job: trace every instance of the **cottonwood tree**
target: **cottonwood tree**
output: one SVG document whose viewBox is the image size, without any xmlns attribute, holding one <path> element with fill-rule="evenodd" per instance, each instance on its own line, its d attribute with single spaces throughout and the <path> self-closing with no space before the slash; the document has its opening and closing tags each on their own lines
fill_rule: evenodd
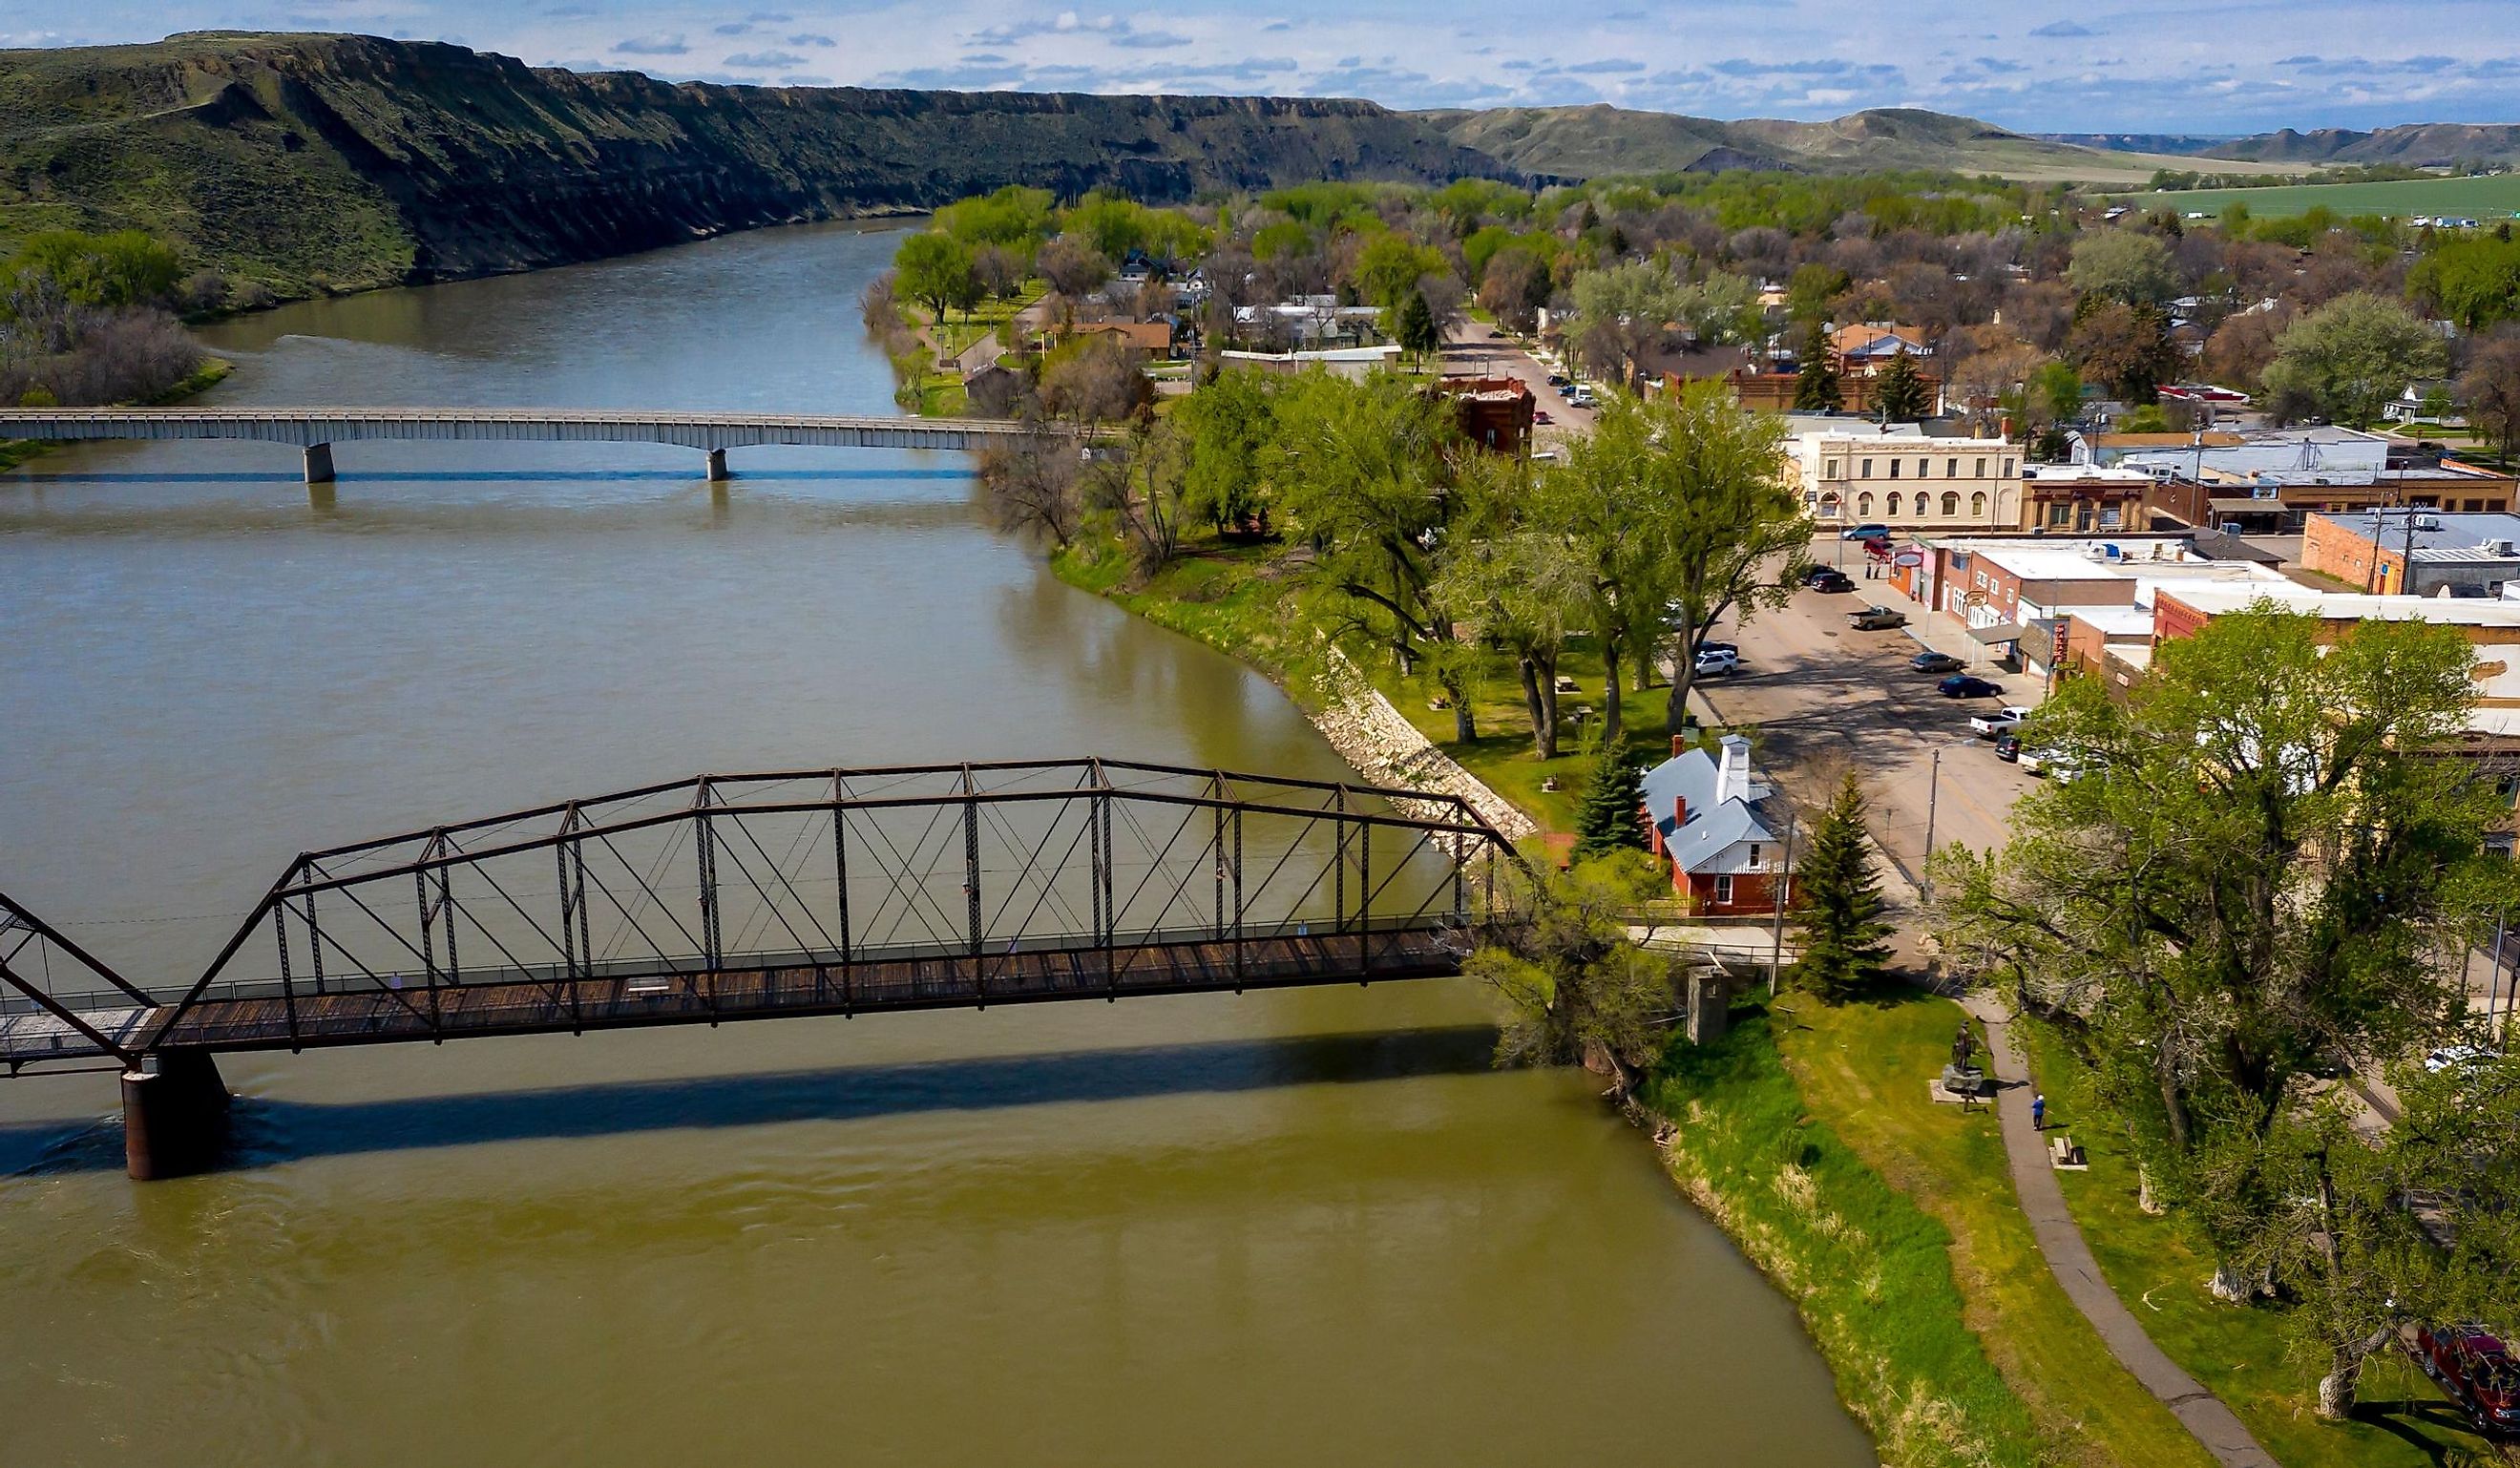
<svg viewBox="0 0 2520 1468">
<path fill-rule="evenodd" d="M 1110 280 L 1114 270 L 1111 259 L 1083 239 L 1064 235 L 1051 241 L 1040 249 L 1035 268 L 1056 292 L 1072 299 L 1088 295 Z"/>
<path fill-rule="evenodd" d="M 1002 531 L 1040 534 L 1062 550 L 1075 540 L 1086 516 L 1078 443 L 1072 435 L 1056 430 L 1041 420 L 1036 403 L 1025 402 L 1022 432 L 990 442 L 979 455 L 979 478 L 994 520 Z"/>
<path fill-rule="evenodd" d="M 895 256 L 895 289 L 927 308 L 940 327 L 948 309 L 968 310 L 978 302 L 982 289 L 969 247 L 951 236 L 931 229 L 912 236 L 901 246 Z"/>
<path fill-rule="evenodd" d="M 1275 407 L 1269 379 L 1253 370 L 1221 371 L 1214 378 L 1175 404 L 1170 417 L 1190 437 L 1184 487 L 1184 513 L 1222 532 L 1249 525 L 1266 527 L 1269 512 L 1267 488 L 1261 467 L 1261 455 L 1276 434 Z"/>
<path fill-rule="evenodd" d="M 2160 646 L 2152 674 L 2119 704 L 2093 680 L 2069 680 L 2040 712 L 2040 734 L 2080 768 L 2080 778 L 2040 788 L 2017 805 L 2008 846 L 1986 856 L 1954 845 L 1932 856 L 1940 940 L 1959 972 L 2008 992 L 2018 1006 L 2053 1026 L 2124 1119 L 2153 1184 L 2199 1220 L 2218 1253 L 2224 1289 L 2245 1290 L 2252 1256 L 2286 1196 L 2275 1161 L 2279 1132 L 2300 1119 L 2314 1073 L 2334 1065 L 2361 1071 L 2454 1031 L 2467 1009 L 2456 959 L 2515 895 L 2512 864 L 2484 852 L 2486 832 L 2505 811 L 2473 761 L 2450 756 L 2473 707 L 2470 648 L 2458 630 L 2413 622 L 2363 622 L 2328 643 L 2318 620 L 2263 603 Z"/>
<path fill-rule="evenodd" d="M 1452 632 L 1455 619 L 1436 594 L 1437 556 L 1457 503 L 1452 484 L 1452 454 L 1462 445 L 1454 406 L 1419 392 L 1397 375 L 1378 372 L 1356 383 L 1321 373 L 1296 379 L 1276 398 L 1276 434 L 1261 458 L 1271 495 L 1313 548 L 1299 580 L 1331 641 L 1365 640 L 1389 649 L 1405 673 L 1422 662 L 1453 703 L 1457 740 L 1477 736 L 1469 697 L 1470 659 Z"/>
<path fill-rule="evenodd" d="M 2066 277 L 2075 289 L 2087 295 L 2097 295 L 2132 306 L 2154 306 L 2175 295 L 2178 280 L 2168 246 L 2156 236 L 2117 227 L 2086 233 L 2074 245 Z"/>
<path fill-rule="evenodd" d="M 1634 382 L 1642 350 L 1661 338 L 1687 303 L 1671 271 L 1650 261 L 1637 261 L 1577 273 L 1569 287 L 1583 337 L 1617 374 L 1622 383 Z"/>
<path fill-rule="evenodd" d="M 1461 476 L 1462 509 L 1447 531 L 1431 599 L 1448 609 L 1473 642 L 1503 648 L 1513 656 L 1531 726 L 1536 758 L 1552 760 L 1558 754 L 1557 673 L 1570 634 L 1582 625 L 1590 609 L 1593 587 L 1587 563 L 1568 538 L 1532 524 L 1526 514 L 1532 496 L 1530 469 L 1518 463 L 1481 456 L 1467 462 Z"/>
<path fill-rule="evenodd" d="M 1656 897 L 1668 897 L 1668 884 L 1652 859 L 1637 851 L 1578 863 L 1561 874 L 1549 863 L 1508 868 L 1501 886 L 1503 916 L 1488 927 L 1485 942 L 1462 966 L 1465 974 L 1497 991 L 1512 1013 L 1501 1032 L 1496 1054 L 1501 1065 L 1563 1064 L 1586 1060 L 1607 1064 L 1623 1094 L 1661 1050 L 1676 1005 L 1678 974 L 1675 956 L 1646 948 L 1632 929 L 1636 914 Z"/>
<path fill-rule="evenodd" d="M 2448 348 L 2440 335 L 2397 301 L 2365 291 L 2341 295 L 2295 321 L 2276 338 L 2273 357 L 2262 377 L 2270 393 L 2303 397 L 2332 421 L 2362 428 L 2378 420 L 2386 403 L 2400 394 L 2413 379 L 2439 376 L 2445 368 Z"/>
<path fill-rule="evenodd" d="M 1674 668 L 1665 720 L 1668 733 L 1678 735 L 1687 722 L 1694 660 L 1720 620 L 1731 614 L 1747 623 L 1758 611 L 1784 605 L 1805 563 L 1812 524 L 1782 474 L 1783 421 L 1772 415 L 1754 415 L 1732 406 L 1725 381 L 1706 379 L 1688 383 L 1679 394 L 1647 403 L 1618 393 L 1607 399 L 1595 432 L 1615 431 L 1632 437 L 1632 492 L 1641 499 L 1640 549 L 1657 566 L 1654 589 L 1662 600 Z"/>
<path fill-rule="evenodd" d="M 1643 462 L 1654 450 L 1651 421 L 1625 409 L 1629 399 L 1615 397 L 1593 433 L 1569 439 L 1562 463 L 1542 466 L 1533 473 L 1524 512 L 1530 523 L 1561 538 L 1584 569 L 1587 578 L 1584 621 L 1598 645 L 1603 675 L 1603 740 L 1616 744 L 1625 728 L 1622 660 L 1634 656 L 1642 689 L 1663 636 L 1664 570 L 1649 533 L 1657 522 L 1652 500 L 1638 492 Z"/>
</svg>

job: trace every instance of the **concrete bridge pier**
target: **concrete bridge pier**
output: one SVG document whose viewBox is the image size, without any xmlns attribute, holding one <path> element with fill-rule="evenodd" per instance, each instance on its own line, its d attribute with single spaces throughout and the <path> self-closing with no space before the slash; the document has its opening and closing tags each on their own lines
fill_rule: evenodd
<svg viewBox="0 0 2520 1468">
<path fill-rule="evenodd" d="M 217 1165 L 228 1141 L 231 1097 L 211 1056 L 207 1051 L 176 1049 L 144 1056 L 140 1067 L 122 1075 L 127 1175 L 137 1180 L 156 1180 L 206 1172 Z"/>
<path fill-rule="evenodd" d="M 335 480 L 336 474 L 331 445 L 327 443 L 316 443 L 304 447 L 304 477 L 307 485 L 328 484 Z"/>
<path fill-rule="evenodd" d="M 727 450 L 721 448 L 706 450 L 705 478 L 712 483 L 724 482 L 731 477 L 726 459 Z"/>
</svg>

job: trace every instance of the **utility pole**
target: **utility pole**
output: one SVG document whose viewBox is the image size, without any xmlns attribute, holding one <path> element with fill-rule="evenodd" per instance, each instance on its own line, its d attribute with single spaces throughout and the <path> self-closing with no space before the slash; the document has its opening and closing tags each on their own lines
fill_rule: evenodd
<svg viewBox="0 0 2520 1468">
<path fill-rule="evenodd" d="M 1930 870 L 1930 862 L 1933 851 L 1941 748 L 1937 747 L 1932 753 L 1929 775 L 1929 793 L 1925 839 L 1924 861 L 1920 867 L 1919 885 L 1921 897 L 1929 904 L 1932 897 L 1932 880 Z"/>
<path fill-rule="evenodd" d="M 1796 823 L 1796 813 L 1788 810 L 1781 873 L 1776 883 L 1772 934 L 1772 953 L 1769 977 L 1769 997 L 1773 1000 L 1778 993 L 1781 963 L 1781 939 L 1787 889 L 1791 881 Z"/>
</svg>

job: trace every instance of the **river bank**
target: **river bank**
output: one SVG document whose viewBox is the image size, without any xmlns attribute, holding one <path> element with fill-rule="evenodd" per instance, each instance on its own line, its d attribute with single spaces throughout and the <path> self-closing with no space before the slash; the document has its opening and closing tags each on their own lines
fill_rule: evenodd
<svg viewBox="0 0 2520 1468">
<path fill-rule="evenodd" d="M 1676 1037 L 1640 1097 L 1673 1181 L 1790 1299 L 1832 1372 L 1841 1400 L 1872 1435 L 1887 1460 L 1907 1464 L 2002 1465 L 2054 1462 L 2185 1462 L 2193 1441 L 2140 1414 L 2148 1400 L 2121 1400 L 2103 1388 L 2040 1391 L 2030 1371 L 1998 1369 L 1985 1333 L 1998 1325 L 2007 1359 L 2027 1355 L 2035 1321 L 2015 1321 L 1960 1288 L 1954 1233 L 1833 1130 L 1832 1103 L 1843 1099 L 1806 1082 L 1781 1057 L 1764 1001 L 1736 1008 L 1734 1034 L 1704 1049 Z M 1208 545 L 1141 583 L 1117 541 L 1085 540 L 1055 553 L 1051 564 L 1062 580 L 1243 660 L 1285 687 L 1333 745 L 1370 776 L 1417 783 L 1438 759 L 1486 790 L 1535 831 L 1568 829 L 1587 758 L 1537 761 L 1526 737 L 1495 733 L 1461 746 L 1420 726 L 1451 719 L 1408 680 L 1323 667 L 1297 630 L 1290 586 L 1265 547 Z M 1519 703 L 1479 689 L 1472 699 L 1489 730 L 1514 730 Z M 2046 1278 L 2036 1254 L 2007 1261 L 2011 1274 Z M 1496 793 L 1500 787 L 1538 796 L 1524 805 Z M 2108 1426 L 2083 1429 L 2095 1411 L 2108 1413 Z M 1541 791 L 1552 766 L 1560 788 Z"/>
<path fill-rule="evenodd" d="M 193 373 L 167 390 L 128 406 L 150 407 L 168 406 L 189 400 L 216 385 L 233 373 L 234 362 L 211 355 Z M 44 441 L 0 439 L 0 471 L 5 471 L 50 451 L 58 445 Z"/>
</svg>

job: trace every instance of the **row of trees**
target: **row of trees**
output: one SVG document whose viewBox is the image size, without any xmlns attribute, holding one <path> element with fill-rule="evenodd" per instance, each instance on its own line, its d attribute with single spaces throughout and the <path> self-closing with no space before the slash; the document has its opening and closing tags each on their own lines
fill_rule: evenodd
<svg viewBox="0 0 2520 1468">
<path fill-rule="evenodd" d="M 1386 373 L 1357 382 L 1320 373 L 1290 378 L 1228 371 L 1193 392 L 1164 418 L 1139 420 L 1124 448 L 1047 502 L 1038 475 L 1012 471 L 1056 456 L 1024 447 L 984 464 L 984 479 L 1008 520 L 1065 540 L 1095 509 L 1113 514 L 1144 573 L 1179 556 L 1186 528 L 1235 529 L 1275 523 L 1308 549 L 1298 571 L 1309 625 L 1333 640 L 1428 673 L 1453 700 L 1461 738 L 1474 737 L 1469 694 L 1491 653 L 1508 653 L 1523 692 L 1535 747 L 1547 759 L 1559 748 L 1555 675 L 1577 645 L 1587 644 L 1605 676 L 1605 734 L 1614 742 L 1623 724 L 1623 690 L 1653 687 L 1662 659 L 1675 667 L 1662 720 L 1673 733 L 1683 728 L 1695 654 L 1721 619 L 1744 620 L 1786 600 L 1812 529 L 1795 495 L 1781 482 L 1780 421 L 1739 412 L 1712 382 L 1661 401 L 1612 393 L 1592 435 L 1570 441 L 1564 461 L 1540 463 L 1487 453 L 1463 441 L 1453 402 Z"/>
</svg>

